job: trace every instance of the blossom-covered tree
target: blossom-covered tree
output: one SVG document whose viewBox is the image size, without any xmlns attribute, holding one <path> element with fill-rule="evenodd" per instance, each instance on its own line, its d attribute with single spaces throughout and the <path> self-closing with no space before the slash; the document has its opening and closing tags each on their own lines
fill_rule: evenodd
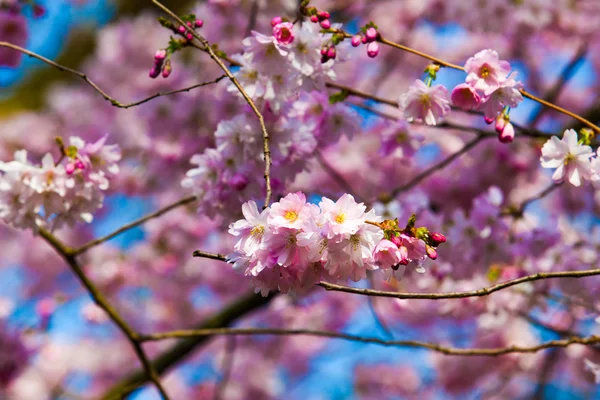
<svg viewBox="0 0 600 400">
<path fill-rule="evenodd" d="M 600 376 L 598 217 L 600 206 L 599 89 L 600 3 L 593 1 L 299 1 L 216 0 L 180 3 L 175 11 L 155 0 L 137 14 L 120 17 L 94 32 L 96 46 L 80 66 L 65 65 L 28 49 L 40 20 L 57 18 L 47 1 L 0 0 L 0 73 L 21 68 L 26 55 L 73 78 L 44 84 L 42 108 L 9 107 L 22 92 L 18 85 L 0 96 L 0 233 L 3 244 L 0 284 L 0 398 L 24 400 L 84 398 L 116 399 L 477 398 L 549 398 L 550 390 L 563 391 L 567 398 L 596 398 Z M 81 7 L 86 1 L 73 1 L 63 7 Z"/>
</svg>

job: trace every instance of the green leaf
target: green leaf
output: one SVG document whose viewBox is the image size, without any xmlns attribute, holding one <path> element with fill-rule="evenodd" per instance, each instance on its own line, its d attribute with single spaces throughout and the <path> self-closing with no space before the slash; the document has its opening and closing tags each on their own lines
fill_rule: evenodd
<svg viewBox="0 0 600 400">
<path fill-rule="evenodd" d="M 342 90 L 342 91 L 334 93 L 329 96 L 329 103 L 332 104 L 342 102 L 347 98 L 349 94 L 347 90 Z"/>
</svg>

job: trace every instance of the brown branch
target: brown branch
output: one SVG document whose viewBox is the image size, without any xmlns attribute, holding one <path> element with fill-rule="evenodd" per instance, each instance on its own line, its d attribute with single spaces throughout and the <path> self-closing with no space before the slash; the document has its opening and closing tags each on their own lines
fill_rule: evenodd
<svg viewBox="0 0 600 400">
<path fill-rule="evenodd" d="M 340 187 L 343 190 L 347 193 L 353 193 L 356 195 L 355 191 L 347 180 L 334 168 L 327 162 L 320 151 L 317 150 L 315 153 L 315 157 L 319 163 L 322 167 Z M 360 199 L 360 196 L 355 196 L 359 199 Z"/>
<path fill-rule="evenodd" d="M 196 196 L 188 196 L 165 207 L 128 224 L 125 225 L 113 232 L 105 236 L 91 241 L 74 250 L 70 251 L 72 255 L 76 256 L 85 252 L 91 248 L 101 244 L 121 234 L 150 220 L 158 217 L 176 208 L 193 202 L 197 200 Z"/>
<path fill-rule="evenodd" d="M 227 259 L 225 255 L 214 253 L 205 252 L 200 250 L 197 250 L 193 252 L 193 257 L 198 257 L 211 259 L 223 261 L 227 262 Z"/>
<path fill-rule="evenodd" d="M 217 83 L 227 76 L 223 75 L 213 80 L 197 84 L 184 88 L 163 93 L 157 93 L 144 99 L 128 104 L 124 104 L 109 95 L 96 84 L 84 73 L 57 63 L 47 58 L 16 45 L 6 42 L 0 41 L 0 47 L 10 48 L 37 59 L 64 72 L 67 72 L 76 76 L 84 80 L 88 85 L 102 96 L 105 100 L 110 102 L 115 107 L 126 109 L 140 105 L 158 97 L 171 95 L 190 91 L 197 88 Z"/>
<path fill-rule="evenodd" d="M 536 346 L 527 347 L 513 346 L 498 348 L 459 348 L 447 347 L 432 343 L 408 340 L 388 340 L 336 332 L 302 329 L 253 328 L 217 328 L 215 329 L 181 330 L 141 336 L 141 341 L 156 341 L 174 338 L 181 338 L 200 337 L 208 335 L 272 335 L 276 336 L 303 335 L 342 339 L 357 342 L 375 344 L 385 346 L 418 348 L 427 349 L 447 355 L 476 356 L 497 356 L 514 353 L 533 353 L 550 348 L 563 348 L 575 344 L 592 345 L 600 343 L 600 336 L 578 337 L 573 337 L 563 340 L 556 340 L 545 342 Z"/>
<path fill-rule="evenodd" d="M 479 135 L 467 143 L 461 148 L 461 149 L 439 162 L 424 170 L 408 182 L 403 185 L 398 187 L 391 192 L 387 198 L 393 199 L 399 194 L 416 186 L 417 185 L 436 171 L 444 168 L 456 159 L 470 150 L 488 136 Z"/>
<path fill-rule="evenodd" d="M 522 217 L 526 207 L 532 203 L 545 197 L 561 186 L 562 182 L 560 183 L 553 183 L 543 190 L 543 191 L 523 201 L 519 207 L 510 206 L 503 210 L 500 215 L 505 216 L 512 216 L 516 218 L 520 218 Z"/>
<path fill-rule="evenodd" d="M 587 52 L 588 48 L 587 42 L 584 42 L 578 49 L 570 61 L 561 72 L 558 79 L 548 91 L 544 97 L 549 102 L 554 103 L 557 99 L 567 81 L 571 78 L 576 69 L 580 64 Z M 530 126 L 535 126 L 546 112 L 547 108 L 540 107 L 534 110 L 532 117 L 530 119 Z"/>
<path fill-rule="evenodd" d="M 460 292 L 436 293 L 413 293 L 386 291 L 356 288 L 324 282 L 320 282 L 318 285 L 330 291 L 339 291 L 348 293 L 372 296 L 405 299 L 428 299 L 433 300 L 462 298 L 473 297 L 482 297 L 507 288 L 527 282 L 547 279 L 566 278 L 579 278 L 600 275 L 600 269 L 591 269 L 589 270 L 552 272 L 546 273 L 538 273 L 519 278 L 476 290 Z"/>
<path fill-rule="evenodd" d="M 157 0 L 151 0 L 154 4 L 185 28 L 188 33 L 189 33 L 203 45 L 203 50 L 208 53 L 210 57 L 222 70 L 232 83 L 238 90 L 244 99 L 248 104 L 258 119 L 261 129 L 263 137 L 263 150 L 265 163 L 264 176 L 266 187 L 265 201 L 264 208 L 268 207 L 270 203 L 272 193 L 270 173 L 271 162 L 271 155 L 269 145 L 269 137 L 263 117 L 253 101 L 248 95 L 237 79 L 223 62 L 210 45 L 208 41 L 191 28 L 173 12 Z"/>
<path fill-rule="evenodd" d="M 218 312 L 209 317 L 197 325 L 195 329 L 211 329 L 215 328 L 226 327 L 239 318 L 268 304 L 278 294 L 272 294 L 266 297 L 251 293 L 241 297 Z M 189 338 L 181 341 L 166 350 L 154 359 L 151 364 L 160 376 L 183 360 L 197 348 L 207 343 L 211 336 L 209 335 L 204 335 Z M 103 400 L 115 399 L 123 393 L 144 384 L 148 380 L 147 376 L 143 370 L 137 370 L 124 377 L 121 381 L 106 391 L 101 398 Z"/>
<path fill-rule="evenodd" d="M 49 232 L 44 229 L 40 229 L 39 234 L 43 238 L 62 256 L 81 283 L 86 289 L 94 301 L 110 318 L 127 338 L 134 350 L 143 367 L 145 374 L 148 378 L 155 386 L 164 400 L 168 400 L 169 398 L 160 382 L 158 374 L 149 361 L 145 353 L 139 340 L 139 334 L 134 330 L 129 325 L 110 304 L 99 290 L 85 274 L 76 259 L 74 254 L 68 251 L 69 248 L 61 242 Z"/>
</svg>

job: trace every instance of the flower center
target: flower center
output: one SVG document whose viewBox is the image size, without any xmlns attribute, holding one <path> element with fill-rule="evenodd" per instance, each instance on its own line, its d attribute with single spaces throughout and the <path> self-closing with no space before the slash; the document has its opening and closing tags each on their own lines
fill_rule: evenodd
<svg viewBox="0 0 600 400">
<path fill-rule="evenodd" d="M 343 213 L 341 213 L 336 216 L 335 221 L 340 224 L 344 223 L 345 221 L 345 214 Z"/>
<path fill-rule="evenodd" d="M 569 153 L 565 156 L 564 163 L 565 166 L 569 164 L 571 161 L 575 160 L 575 156 L 573 154 Z"/>
<path fill-rule="evenodd" d="M 295 222 L 297 220 L 298 216 L 298 214 L 294 211 L 287 211 L 285 215 L 284 216 L 285 219 L 291 222 Z"/>
<path fill-rule="evenodd" d="M 263 236 L 265 228 L 261 225 L 257 225 L 250 231 L 251 236 L 259 238 Z"/>
<path fill-rule="evenodd" d="M 421 94 L 420 100 L 423 105 L 429 105 L 430 101 L 430 97 L 429 94 L 423 94 L 422 96 Z"/>
<path fill-rule="evenodd" d="M 490 74 L 490 70 L 488 66 L 486 65 L 485 65 L 481 67 L 480 72 L 480 76 L 483 78 L 487 78 Z"/>
</svg>

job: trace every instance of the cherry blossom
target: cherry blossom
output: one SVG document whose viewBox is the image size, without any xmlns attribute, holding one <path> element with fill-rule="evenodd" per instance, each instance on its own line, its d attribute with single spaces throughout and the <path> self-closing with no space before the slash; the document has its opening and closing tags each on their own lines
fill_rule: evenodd
<svg viewBox="0 0 600 400">
<path fill-rule="evenodd" d="M 580 186 L 583 179 L 591 179 L 593 173 L 590 159 L 594 155 L 590 146 L 579 144 L 577 134 L 574 130 L 570 129 L 564 132 L 563 138 L 559 140 L 555 135 L 546 142 L 542 148 L 541 164 L 543 168 L 556 168 L 551 178 L 556 182 L 561 182 L 565 176 L 570 183 L 575 186 Z"/>
<path fill-rule="evenodd" d="M 436 125 L 450 110 L 447 89 L 441 85 L 436 85 L 429 87 L 421 80 L 415 80 L 409 89 L 407 93 L 402 94 L 399 98 L 399 108 L 403 111 L 405 118 L 409 121 L 415 120 L 430 125 Z"/>
</svg>

